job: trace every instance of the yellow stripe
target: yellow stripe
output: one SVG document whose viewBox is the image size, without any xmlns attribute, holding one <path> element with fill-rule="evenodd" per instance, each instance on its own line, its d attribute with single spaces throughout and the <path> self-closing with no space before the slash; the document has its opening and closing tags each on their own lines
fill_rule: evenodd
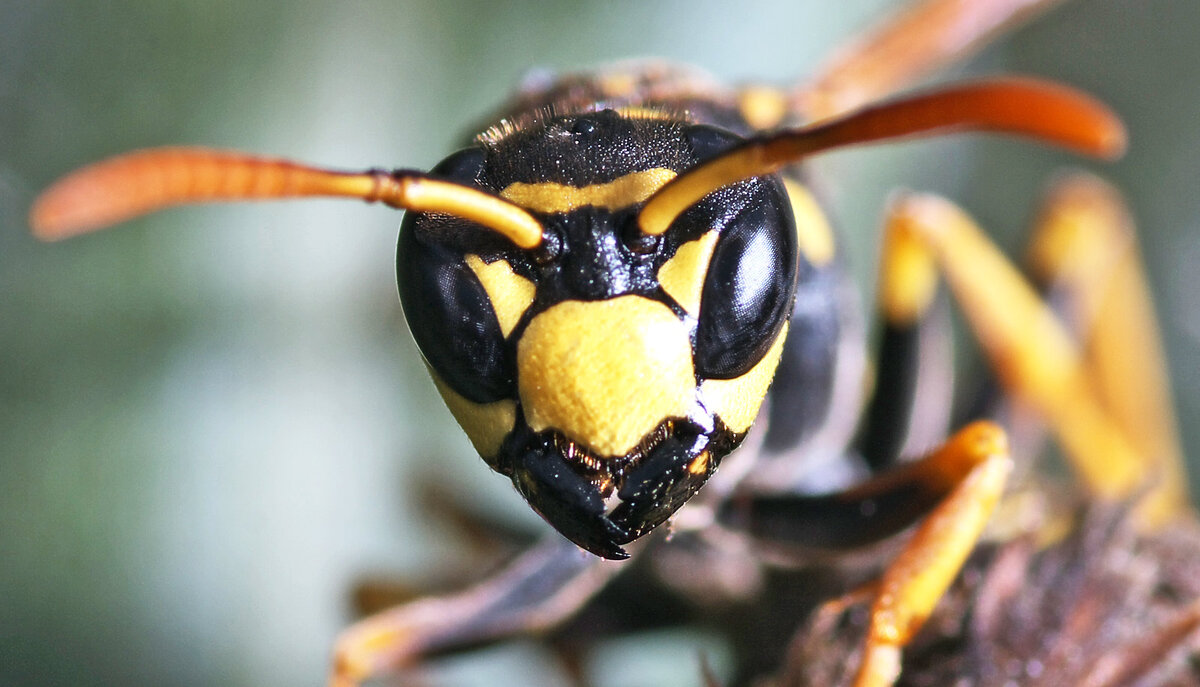
<svg viewBox="0 0 1200 687">
<path fill-rule="evenodd" d="M 800 249 L 805 258 L 816 267 L 826 266 L 833 258 L 836 251 L 836 242 L 833 231 L 824 213 L 810 191 L 804 186 L 790 179 L 784 178 L 784 184 L 788 194 L 796 224 Z"/>
<path fill-rule="evenodd" d="M 707 271 L 719 234 L 715 231 L 709 231 L 699 238 L 685 243 L 680 246 L 673 257 L 663 264 L 658 273 L 660 285 L 687 312 L 694 317 L 698 316 Z"/>
<path fill-rule="evenodd" d="M 444 383 L 433 370 L 429 368 L 430 375 L 445 403 L 479 454 L 495 468 L 495 460 L 505 439 L 515 426 L 517 409 L 515 401 L 507 399 L 483 404 L 473 402 L 460 395 Z"/>
<path fill-rule="evenodd" d="M 581 207 L 592 206 L 610 210 L 625 208 L 645 200 L 677 175 L 672 169 L 656 168 L 628 174 L 609 182 L 581 187 L 574 187 L 552 182 L 532 183 L 515 182 L 501 191 L 500 196 L 506 200 L 528 210 L 547 214 L 567 212 Z"/>
<path fill-rule="evenodd" d="M 536 291 L 536 287 L 533 282 L 515 273 L 509 263 L 504 260 L 497 260 L 489 264 L 485 263 L 478 255 L 468 254 L 465 258 L 467 264 L 481 282 L 499 322 L 503 336 L 508 337 L 525 311 L 533 301 Z"/>
<path fill-rule="evenodd" d="M 731 431 L 741 433 L 748 431 L 759 411 L 780 360 L 788 329 L 786 323 L 767 353 L 750 371 L 734 379 L 709 379 L 702 382 L 700 391 L 707 407 L 718 415 Z"/>
</svg>

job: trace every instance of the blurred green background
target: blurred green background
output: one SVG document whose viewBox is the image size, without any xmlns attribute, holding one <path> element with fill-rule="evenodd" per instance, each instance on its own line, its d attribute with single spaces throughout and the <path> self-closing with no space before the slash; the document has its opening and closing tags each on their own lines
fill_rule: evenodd
<svg viewBox="0 0 1200 687">
<path fill-rule="evenodd" d="M 808 73 L 822 56 L 894 2 L 561 2 L 178 2 L 0 2 L 0 685 L 316 685 L 322 682 L 331 640 L 348 619 L 347 593 L 355 577 L 372 571 L 419 575 L 453 556 L 412 498 L 414 475 L 433 475 L 514 518 L 534 519 L 504 480 L 485 469 L 436 398 L 396 306 L 392 261 L 399 214 L 351 203 L 315 202 L 187 209 L 153 216 L 112 232 L 49 246 L 27 237 L 24 215 L 37 190 L 74 166 L 132 148 L 180 142 L 233 147 L 349 168 L 431 165 L 456 146 L 529 67 L 578 68 L 629 57 L 658 56 L 694 63 L 729 81 L 783 81 Z M 1024 71 L 1061 79 L 1098 93 L 1127 117 L 1132 151 L 1116 165 L 1094 167 L 1126 189 L 1138 218 L 1165 331 L 1188 455 L 1200 456 L 1200 430 L 1190 421 L 1200 409 L 1200 87 L 1200 3 L 1174 0 L 1076 0 L 982 54 L 966 72 Z M 881 206 L 890 187 L 939 191 L 961 201 L 1010 248 L 1018 245 L 1040 185 L 1057 167 L 1080 160 L 1020 143 L 958 139 L 839 154 L 816 165 L 853 243 L 855 268 L 869 283 Z M 697 684 L 692 640 L 622 644 L 593 676 L 598 684 Z M 496 684 L 501 673 L 530 684 L 562 684 L 549 672 L 520 673 L 515 665 L 536 654 L 529 647 L 489 652 L 484 673 L 478 661 L 455 663 L 441 676 L 449 683 Z"/>
</svg>

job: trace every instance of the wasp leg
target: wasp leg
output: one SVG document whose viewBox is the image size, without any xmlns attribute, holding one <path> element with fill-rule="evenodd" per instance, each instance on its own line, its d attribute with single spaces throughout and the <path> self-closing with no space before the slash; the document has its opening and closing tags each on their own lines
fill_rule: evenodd
<svg viewBox="0 0 1200 687">
<path fill-rule="evenodd" d="M 1101 404 L 1142 457 L 1156 490 L 1146 497 L 1144 513 L 1153 521 L 1161 521 L 1179 512 L 1188 499 L 1182 456 L 1158 326 L 1139 255 L 1134 223 L 1118 191 L 1102 180 L 1090 174 L 1074 173 L 1054 181 L 1041 208 L 1027 256 L 1033 278 L 1082 343 L 1083 363 Z"/>
<path fill-rule="evenodd" d="M 370 615 L 420 598 L 463 588 L 478 580 L 478 574 L 469 571 L 492 570 L 537 543 L 538 534 L 534 529 L 511 523 L 476 502 L 470 504 L 460 491 L 455 490 L 430 475 L 417 475 L 415 491 L 422 513 L 440 528 L 447 530 L 448 542 L 465 561 L 420 579 L 402 578 L 388 574 L 364 576 L 355 584 L 352 595 L 354 609 L 362 616 Z"/>
<path fill-rule="evenodd" d="M 959 432 L 940 449 L 920 459 L 898 465 L 847 490 L 823 495 L 800 495 L 793 493 L 761 494 L 733 499 L 720 514 L 722 522 L 734 528 L 748 532 L 756 541 L 771 546 L 821 551 L 855 549 L 878 542 L 905 529 L 943 503 L 976 464 L 963 457 L 961 447 L 969 443 L 968 438 L 985 432 L 978 427 L 996 428 L 993 424 L 984 422 L 970 425 Z"/>
<path fill-rule="evenodd" d="M 975 52 L 1012 26 L 1025 21 L 1062 0 L 922 0 L 908 7 L 836 55 L 812 79 L 795 90 L 791 98 L 791 108 L 810 121 L 840 114 L 885 97 L 912 85 L 924 77 Z"/>
<path fill-rule="evenodd" d="M 471 554 L 477 558 L 511 557 L 517 553 L 526 550 L 538 542 L 539 532 L 535 527 L 517 524 L 490 510 L 476 500 L 472 500 L 459 489 L 432 475 L 418 476 L 416 483 L 416 495 L 419 507 L 425 518 L 447 528 L 453 537 L 467 546 Z"/>
<path fill-rule="evenodd" d="M 858 450 L 874 472 L 881 472 L 901 457 L 918 455 L 929 447 L 937 445 L 947 434 L 950 420 L 953 385 L 953 346 L 947 302 L 938 296 L 936 266 L 927 250 L 902 234 L 888 233 L 884 240 L 878 291 L 877 307 L 882 325 L 873 393 L 857 441 Z"/>
<path fill-rule="evenodd" d="M 890 209 L 887 231 L 918 240 L 933 254 L 1003 387 L 1014 397 L 1044 417 L 1092 495 L 1114 501 L 1129 496 L 1146 486 L 1146 460 L 1100 401 L 1077 346 L 1064 325 L 1024 279 L 965 213 L 944 199 L 927 195 L 908 194 L 897 198 Z"/>
<path fill-rule="evenodd" d="M 583 553 L 567 541 L 554 537 L 524 554 L 499 574 L 472 588 L 456 594 L 419 600 L 362 620 L 345 630 L 336 642 L 332 672 L 329 683 L 331 687 L 349 687 L 384 672 L 410 667 L 425 657 L 489 643 L 512 635 L 534 633 L 559 624 L 580 608 L 620 570 L 620 563 L 601 559 Z"/>
<path fill-rule="evenodd" d="M 901 650 L 910 642 L 954 579 L 977 542 L 1002 493 L 1011 464 L 1003 431 L 991 423 L 979 422 L 961 430 L 933 455 L 931 462 L 946 477 L 966 471 L 947 496 L 923 521 L 901 552 L 883 573 L 871 611 L 867 637 L 855 687 L 884 687 L 894 683 L 900 672 Z"/>
<path fill-rule="evenodd" d="M 904 463 L 845 492 L 821 496 L 773 495 L 755 496 L 731 507 L 726 521 L 749 531 L 759 542 L 767 546 L 792 545 L 822 549 L 851 549 L 883 539 L 925 517 L 877 583 L 862 662 L 855 685 L 859 687 L 890 686 L 899 673 L 901 650 L 911 640 L 957 574 L 975 544 L 1000 497 L 1011 468 L 1005 433 L 991 422 L 975 422 L 959 431 L 938 449 L 917 461 Z"/>
</svg>

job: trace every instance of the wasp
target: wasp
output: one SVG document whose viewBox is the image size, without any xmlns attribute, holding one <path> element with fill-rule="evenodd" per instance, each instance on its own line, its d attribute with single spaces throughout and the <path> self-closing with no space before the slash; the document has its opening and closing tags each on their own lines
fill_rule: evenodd
<svg viewBox="0 0 1200 687">
<path fill-rule="evenodd" d="M 725 87 L 688 68 L 652 62 L 528 83 L 467 146 L 427 171 L 407 169 L 344 172 L 228 151 L 194 148 L 151 149 L 123 155 L 74 172 L 46 191 L 31 210 L 32 229 L 43 238 L 63 238 L 182 203 L 323 196 L 353 198 L 406 210 L 397 251 L 397 277 L 404 316 L 441 397 L 485 462 L 504 477 L 555 532 L 491 580 L 465 593 L 415 602 L 357 623 L 338 641 L 331 683 L 352 685 L 427 656 L 555 626 L 574 614 L 627 568 L 629 557 L 691 557 L 693 583 L 711 561 L 763 551 L 784 559 L 792 548 L 855 550 L 911 530 L 871 588 L 873 601 L 855 685 L 891 685 L 901 672 L 902 652 L 950 585 L 996 509 L 1012 471 L 1008 434 L 995 421 L 973 421 L 944 437 L 948 403 L 926 403 L 947 363 L 935 354 L 945 330 L 937 299 L 939 275 L 949 283 L 1006 393 L 1039 412 L 1077 465 L 1088 490 L 1103 498 L 1124 498 L 1158 478 L 1139 506 L 1149 523 L 1171 516 L 1184 500 L 1157 351 L 1146 341 L 1133 362 L 1079 351 L 1077 331 L 1098 331 L 1096 349 L 1121 342 L 1121 329 L 1155 330 L 1139 303 L 1123 308 L 1087 298 L 1118 280 L 1136 294 L 1141 276 L 1130 264 L 1128 227 L 1110 189 L 1088 176 L 1061 183 L 1050 202 L 1036 253 L 1041 279 L 1071 317 L 1059 317 L 960 208 L 937 196 L 902 194 L 889 207 L 880 280 L 880 346 L 868 397 L 863 316 L 847 282 L 837 234 L 807 180 L 802 162 L 817 154 L 852 146 L 965 131 L 1011 134 L 1101 158 L 1117 157 L 1126 146 L 1122 123 L 1104 104 L 1066 86 L 1033 79 L 993 79 L 896 96 L 921 76 L 957 58 L 1038 3 L 924 1 L 879 30 L 810 83 L 791 90 Z M 1135 404 L 1119 402 L 1128 395 L 1092 380 L 1107 375 L 1149 380 L 1152 392 Z M 810 486 L 815 472 L 851 475 L 821 492 Z M 1112 240 L 1071 230 L 1081 223 Z"/>
</svg>

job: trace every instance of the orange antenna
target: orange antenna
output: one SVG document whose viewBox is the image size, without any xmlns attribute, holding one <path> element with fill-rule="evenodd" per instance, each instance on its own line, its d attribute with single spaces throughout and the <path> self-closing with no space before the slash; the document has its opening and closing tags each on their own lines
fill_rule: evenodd
<svg viewBox="0 0 1200 687">
<path fill-rule="evenodd" d="M 711 192 L 737 182 L 778 171 L 783 166 L 813 154 L 845 146 L 960 131 L 990 131 L 1033 138 L 1093 156 L 1115 158 L 1124 152 L 1126 137 L 1123 123 L 1106 106 L 1077 90 L 1049 82 L 1030 79 L 1002 79 L 955 86 L 875 105 L 809 126 L 751 139 L 677 177 L 652 195 L 637 216 L 640 229 L 648 235 L 661 235 L 683 211 Z"/>
<path fill-rule="evenodd" d="M 502 234 L 522 249 L 535 249 L 542 241 L 542 226 L 527 211 L 495 195 L 454 182 L 438 180 L 416 171 L 341 172 L 316 168 L 281 159 L 262 158 L 236 152 L 197 148 L 157 148 L 120 155 L 77 170 L 55 183 L 35 201 L 29 217 L 35 236 L 52 241 L 99 229 L 144 214 L 179 204 L 221 201 L 282 199 L 300 197 L 343 197 L 383 203 L 396 208 L 449 214 L 473 221 Z"/>
</svg>

